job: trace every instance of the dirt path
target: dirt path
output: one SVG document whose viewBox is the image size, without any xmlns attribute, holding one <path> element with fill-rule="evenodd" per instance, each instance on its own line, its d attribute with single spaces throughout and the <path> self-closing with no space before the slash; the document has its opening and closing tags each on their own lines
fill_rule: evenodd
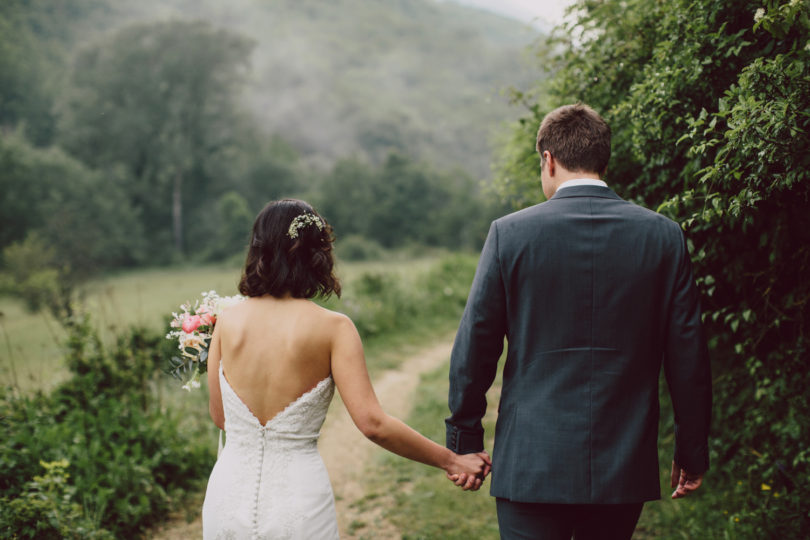
<svg viewBox="0 0 810 540">
<path fill-rule="evenodd" d="M 353 524 L 363 523 L 362 536 L 383 540 L 401 538 L 397 530 L 383 519 L 382 508 L 357 503 L 367 495 L 364 474 L 368 465 L 374 461 L 376 454 L 383 451 L 365 438 L 354 425 L 337 394 L 331 406 L 321 433 L 319 449 L 329 473 L 334 492 L 339 526 L 342 539 L 355 539 Z M 378 398 L 386 412 L 399 418 L 408 418 L 412 404 L 411 396 L 418 385 L 421 375 L 437 367 L 449 358 L 452 345 L 452 336 L 448 336 L 423 348 L 409 352 L 397 369 L 386 371 L 375 377 L 373 384 Z M 182 520 L 169 524 L 166 528 L 155 532 L 154 538 L 161 540 L 182 540 L 202 537 L 201 519 L 197 517 L 191 524 Z"/>
</svg>

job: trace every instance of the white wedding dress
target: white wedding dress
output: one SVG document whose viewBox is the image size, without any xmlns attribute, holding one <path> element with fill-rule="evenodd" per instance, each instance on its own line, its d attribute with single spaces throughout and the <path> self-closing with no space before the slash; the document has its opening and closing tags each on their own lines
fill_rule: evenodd
<svg viewBox="0 0 810 540">
<path fill-rule="evenodd" d="M 210 475 L 203 506 L 203 536 L 204 540 L 335 539 L 339 538 L 333 495 L 327 471 L 317 449 L 318 435 L 334 392 L 332 377 L 325 378 L 266 423 L 262 425 L 230 386 L 220 366 L 219 376 L 225 417 L 226 443 Z"/>
</svg>

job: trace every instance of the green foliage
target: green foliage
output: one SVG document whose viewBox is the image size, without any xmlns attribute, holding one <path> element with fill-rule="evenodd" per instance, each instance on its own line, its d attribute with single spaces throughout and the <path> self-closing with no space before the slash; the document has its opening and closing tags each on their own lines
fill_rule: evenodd
<svg viewBox="0 0 810 540">
<path fill-rule="evenodd" d="M 445 257 L 426 271 L 406 277 L 395 273 L 367 272 L 352 281 L 351 286 L 343 295 L 340 301 L 329 301 L 330 308 L 343 312 L 353 320 L 362 338 L 367 339 L 405 331 L 418 326 L 428 326 L 434 323 L 439 324 L 459 318 L 466 302 L 466 297 L 476 268 L 476 258 L 464 255 L 454 255 Z"/>
<path fill-rule="evenodd" d="M 313 202 L 334 227 L 339 238 L 343 235 L 359 235 L 372 240 L 387 248 L 400 247 L 408 243 L 466 249 L 478 249 L 483 242 L 490 221 L 501 212 L 502 206 L 486 200 L 477 182 L 461 171 L 437 172 L 426 165 L 415 162 L 403 156 L 391 154 L 382 167 L 376 168 L 356 160 L 342 160 L 322 182 Z"/>
<path fill-rule="evenodd" d="M 74 321 L 69 327 L 69 352 L 67 358 L 73 377 L 48 395 L 14 396 L 6 393 L 0 400 L 0 420 L 5 436 L 0 458 L 0 491 L 10 504 L 0 515 L 0 530 L 13 532 L 19 538 L 61 537 L 80 538 L 134 537 L 167 514 L 173 506 L 183 501 L 184 491 L 197 489 L 208 473 L 213 459 L 213 444 L 201 444 L 211 432 L 192 427 L 174 411 L 165 409 L 155 395 L 156 367 L 166 353 L 167 339 L 135 329 L 120 338 L 113 348 L 106 351 L 85 320 Z M 43 462 L 57 461 L 43 478 L 38 476 Z"/>
<path fill-rule="evenodd" d="M 18 134 L 0 135 L 0 189 L 4 194 L 0 207 L 0 248 L 3 254 L 1 272 L 6 275 L 4 288 L 23 297 L 31 308 L 53 307 L 63 302 L 75 285 L 100 269 L 129 265 L 141 261 L 143 240 L 136 213 L 128 206 L 123 187 L 125 180 L 119 172 L 104 173 L 92 171 L 57 149 L 40 149 L 32 147 Z"/>
<path fill-rule="evenodd" d="M 108 28 L 106 19 L 109 9 L 104 0 L 72 0 L 68 2 L 53 2 L 49 0 L 4 0 L 0 5 L 0 128 L 5 131 L 21 128 L 27 139 L 37 146 L 47 146 L 53 143 L 56 129 L 57 116 L 53 106 L 55 98 L 64 90 L 62 77 L 74 46 L 95 28 Z"/>
<path fill-rule="evenodd" d="M 55 122 L 50 106 L 53 98 L 53 88 L 48 76 L 50 62 L 48 46 L 38 38 L 34 25 L 30 24 L 31 13 L 27 11 L 33 6 L 26 6 L 26 1 L 10 0 L 0 5 L 0 53 L 0 127 L 10 127 L 24 125 L 30 138 L 40 144 L 50 142 Z M 41 6 L 33 8 L 42 19 L 49 18 Z"/>
<path fill-rule="evenodd" d="M 94 172 L 56 148 L 44 150 L 31 147 L 19 134 L 0 135 L 0 189 L 4 194 L 0 207 L 0 247 L 4 248 L 14 242 L 24 241 L 28 234 L 35 230 L 50 245 L 61 266 L 69 266 L 72 272 L 87 274 L 95 268 L 130 264 L 140 260 L 141 236 L 135 213 L 128 205 L 124 193 L 125 178 L 115 172 Z"/>
<path fill-rule="evenodd" d="M 613 128 L 613 152 L 607 180 L 623 196 L 653 207 L 682 223 L 686 231 L 699 287 L 703 295 L 704 320 L 712 350 L 715 402 L 711 448 L 713 468 L 706 480 L 706 492 L 685 511 L 663 511 L 649 519 L 660 533 L 676 522 L 680 533 L 696 537 L 803 537 L 810 534 L 810 517 L 804 504 L 810 493 L 800 479 L 810 476 L 810 448 L 799 427 L 810 423 L 807 325 L 810 312 L 810 282 L 802 278 L 810 269 L 810 64 L 808 3 L 800 0 L 762 2 L 714 0 L 664 2 L 643 0 L 597 2 L 585 0 L 576 3 L 580 20 L 561 30 L 555 42 L 561 52 L 549 61 L 554 77 L 543 91 L 548 98 L 534 107 L 523 121 L 536 128 L 545 113 L 563 103 L 580 100 L 601 111 Z M 499 189 L 524 205 L 533 202 L 524 195 L 537 192 L 538 173 L 516 179 L 507 173 L 527 171 L 533 140 L 522 127 L 506 145 Z"/>
<path fill-rule="evenodd" d="M 501 211 L 487 204 L 471 174 L 485 176 L 489 162 L 487 134 L 508 110 L 496 95 L 498 81 L 523 77 L 520 49 L 534 34 L 513 21 L 463 7 L 420 0 L 416 5 L 369 6 L 357 0 L 346 0 L 319 6 L 306 2 L 262 3 L 238 0 L 224 20 L 218 1 L 203 0 L 194 8 L 198 21 L 185 20 L 187 7 L 181 0 L 119 3 L 102 0 L 78 0 L 63 5 L 40 1 L 8 0 L 0 9 L 0 178 L 0 249 L 23 240 L 34 230 L 59 249 L 57 271 L 75 281 L 107 268 L 228 257 L 237 251 L 236 228 L 244 217 L 222 216 L 221 198 L 232 192 L 244 198 L 253 216 L 268 199 L 321 193 L 312 171 L 328 171 L 341 156 L 360 155 L 368 183 L 331 182 L 348 171 L 340 164 L 331 172 L 328 193 L 339 235 L 359 234 L 388 247 L 414 243 L 468 248 L 480 246 L 488 221 Z M 462 166 L 464 171 L 436 172 L 410 158 L 391 157 L 393 153 Z M 43 148 L 55 142 L 70 154 Z M 10 280 L 4 275 L 0 282 L 6 290 Z M 358 209 L 375 209 L 368 217 Z M 310 119 L 317 110 L 317 127 Z"/>
<path fill-rule="evenodd" d="M 363 0 L 257 2 L 250 0 L 232 0 L 225 9 L 219 0 L 197 0 L 192 11 L 185 0 L 146 0 L 122 3 L 111 0 L 75 0 L 58 3 L 45 0 L 6 0 L 0 8 L 0 126 L 26 125 L 26 134 L 39 145 L 52 142 L 59 111 L 52 107 L 54 99 L 65 91 L 65 68 L 78 48 L 132 23 L 195 18 L 257 41 L 257 49 L 252 61 L 254 76 L 243 100 L 265 133 L 279 133 L 321 164 L 329 164 L 346 155 L 359 154 L 379 164 L 393 149 L 434 162 L 451 162 L 480 177 L 488 173 L 489 160 L 488 132 L 510 112 L 496 92 L 505 81 L 530 81 L 522 62 L 522 49 L 536 34 L 524 24 L 480 10 L 427 0 L 376 5 Z"/>
<path fill-rule="evenodd" d="M 240 126 L 235 104 L 235 92 L 243 78 L 252 44 L 249 40 L 201 22 L 174 21 L 152 24 L 138 24 L 127 27 L 81 52 L 77 57 L 71 77 L 72 87 L 63 100 L 60 129 L 62 145 L 85 163 L 95 167 L 122 165 L 132 178 L 129 195 L 141 215 L 148 241 L 165 240 L 166 232 L 170 230 L 173 248 L 182 254 L 184 246 L 184 206 L 201 202 L 213 177 L 216 163 L 233 142 L 234 128 Z"/>
<path fill-rule="evenodd" d="M 11 499 L 4 497 L 0 498 L 0 526 L 8 538 L 57 538 L 81 540 L 86 539 L 114 539 L 107 531 L 97 529 L 84 515 L 80 505 L 75 502 L 76 487 L 69 483 L 68 460 L 48 462 L 40 461 L 40 465 L 46 470 L 44 476 L 36 476 L 24 485 L 22 494 L 18 498 Z"/>
<path fill-rule="evenodd" d="M 232 256 L 244 254 L 249 240 L 255 214 L 249 208 L 248 203 L 242 195 L 235 191 L 228 191 L 219 198 L 216 210 L 209 220 L 212 232 L 209 241 L 204 244 L 209 250 L 206 258 L 210 260 L 221 260 Z"/>
<path fill-rule="evenodd" d="M 384 250 L 378 243 L 373 240 L 365 238 L 359 235 L 350 235 L 340 238 L 336 244 L 336 251 L 339 259 L 350 261 L 356 261 L 379 260 L 383 258 Z"/>
<path fill-rule="evenodd" d="M 59 272 L 54 268 L 55 260 L 55 250 L 51 247 L 36 233 L 30 233 L 24 242 L 12 244 L 4 249 L 2 253 L 3 266 L 8 282 L 5 293 L 17 293 L 24 301 L 28 310 L 37 311 L 54 303 L 58 297 L 58 288 Z"/>
<path fill-rule="evenodd" d="M 235 145 L 226 161 L 220 164 L 217 177 L 231 189 L 244 197 L 247 202 L 252 217 L 259 213 L 266 203 L 272 200 L 294 197 L 306 188 L 307 176 L 303 173 L 298 152 L 285 140 L 278 136 L 269 137 L 263 133 L 261 126 L 244 126 L 235 136 Z"/>
</svg>

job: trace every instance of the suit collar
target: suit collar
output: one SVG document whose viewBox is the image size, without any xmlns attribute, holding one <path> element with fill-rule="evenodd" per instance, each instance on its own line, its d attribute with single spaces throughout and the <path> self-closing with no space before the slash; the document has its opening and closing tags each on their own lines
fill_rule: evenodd
<svg viewBox="0 0 810 540">
<path fill-rule="evenodd" d="M 578 186 L 572 186 L 557 190 L 550 200 L 575 197 L 596 197 L 623 200 L 611 189 L 606 187 L 587 185 L 582 185 Z"/>
</svg>

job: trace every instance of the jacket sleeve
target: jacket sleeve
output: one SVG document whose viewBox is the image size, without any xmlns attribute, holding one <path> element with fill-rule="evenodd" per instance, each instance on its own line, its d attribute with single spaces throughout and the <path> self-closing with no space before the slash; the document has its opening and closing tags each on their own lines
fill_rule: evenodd
<svg viewBox="0 0 810 540">
<path fill-rule="evenodd" d="M 498 222 L 493 222 L 484 245 L 470 292 L 451 355 L 449 395 L 448 402 L 451 416 L 446 419 L 446 444 L 449 449 L 461 454 L 483 451 L 484 432 L 481 420 L 486 411 L 487 405 L 485 394 L 492 384 L 497 370 L 497 363 L 503 349 L 504 337 L 506 333 L 506 308 L 505 291 L 499 260 Z"/>
<path fill-rule="evenodd" d="M 677 270 L 668 318 L 664 363 L 664 369 L 673 405 L 675 430 L 675 444 L 674 461 L 681 467 L 692 474 L 703 474 L 709 467 L 708 439 L 712 398 L 710 364 L 701 318 L 699 295 L 694 283 L 689 255 L 682 233 L 678 227 L 679 238 Z"/>
</svg>

